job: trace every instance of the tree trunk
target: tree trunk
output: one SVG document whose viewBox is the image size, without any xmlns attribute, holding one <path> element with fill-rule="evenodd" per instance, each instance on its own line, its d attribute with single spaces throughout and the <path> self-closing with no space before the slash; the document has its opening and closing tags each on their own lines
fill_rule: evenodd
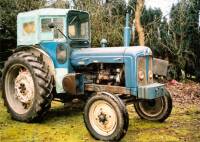
<svg viewBox="0 0 200 142">
<path fill-rule="evenodd" d="M 144 46 L 145 43 L 144 30 L 141 24 L 140 17 L 141 17 L 144 5 L 144 0 L 137 0 L 135 14 L 135 27 L 139 37 L 139 44 L 140 46 Z"/>
</svg>

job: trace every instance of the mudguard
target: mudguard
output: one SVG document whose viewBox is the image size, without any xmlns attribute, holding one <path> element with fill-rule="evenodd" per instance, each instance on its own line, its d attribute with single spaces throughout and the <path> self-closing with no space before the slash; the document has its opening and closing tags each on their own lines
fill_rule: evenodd
<svg viewBox="0 0 200 142">
<path fill-rule="evenodd" d="M 14 53 L 22 51 L 26 51 L 30 52 L 39 57 L 41 57 L 44 62 L 48 65 L 50 70 L 50 73 L 54 78 L 55 81 L 55 68 L 52 60 L 48 54 L 44 51 L 36 46 L 21 46 L 17 48 L 16 49 L 14 52 Z"/>
</svg>

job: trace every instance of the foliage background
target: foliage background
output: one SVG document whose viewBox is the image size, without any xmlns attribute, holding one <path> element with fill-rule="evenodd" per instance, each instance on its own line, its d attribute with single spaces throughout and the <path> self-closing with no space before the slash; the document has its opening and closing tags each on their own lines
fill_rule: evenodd
<svg viewBox="0 0 200 142">
<path fill-rule="evenodd" d="M 200 38 L 199 17 L 200 4 L 199 0 L 180 0 L 177 4 L 173 6 L 169 15 L 170 19 L 167 19 L 160 9 L 156 8 L 153 9 L 144 7 L 141 20 L 145 33 L 145 44 L 153 50 L 154 56 L 163 59 L 169 60 L 171 64 L 171 68 L 170 72 L 174 78 L 178 79 L 181 75 L 181 70 L 188 74 L 195 75 L 200 79 L 200 45 L 199 36 Z M 106 4 L 99 0 L 76 0 L 76 4 L 78 9 L 89 11 L 91 18 L 92 46 L 96 47 L 100 46 L 100 39 L 105 38 L 108 40 L 109 46 L 123 46 L 123 34 L 125 7 L 123 0 L 106 0 Z M 55 2 L 51 4 L 47 4 L 47 1 L 43 0 L 0 0 L 0 67 L 3 67 L 3 62 L 11 52 L 10 49 L 16 48 L 16 17 L 19 12 L 31 10 L 46 7 L 54 7 L 65 8 L 69 6 L 69 4 L 62 0 L 55 0 Z M 138 45 L 138 37 L 136 32 L 135 34 L 135 38 L 130 45 Z M 133 8 L 133 12 L 131 20 L 131 25 L 133 24 L 134 12 L 134 0 L 132 0 L 131 7 Z"/>
</svg>

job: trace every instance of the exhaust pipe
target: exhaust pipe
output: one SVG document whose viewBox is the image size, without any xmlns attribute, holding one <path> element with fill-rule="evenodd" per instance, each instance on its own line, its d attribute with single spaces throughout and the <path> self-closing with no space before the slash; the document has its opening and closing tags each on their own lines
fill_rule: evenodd
<svg viewBox="0 0 200 142">
<path fill-rule="evenodd" d="M 129 47 L 130 46 L 131 38 L 131 34 L 130 19 L 130 11 L 131 11 L 129 7 L 129 0 L 125 0 L 126 4 L 126 16 L 125 20 L 124 35 L 124 45 L 125 47 Z"/>
<path fill-rule="evenodd" d="M 72 9 L 76 8 L 75 7 L 75 5 L 74 0 L 68 0 L 69 4 L 69 8 Z"/>
</svg>

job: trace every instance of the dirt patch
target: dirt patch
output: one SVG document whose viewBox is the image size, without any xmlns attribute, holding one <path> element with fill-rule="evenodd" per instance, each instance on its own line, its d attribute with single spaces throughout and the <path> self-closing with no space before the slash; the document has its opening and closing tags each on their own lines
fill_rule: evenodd
<svg viewBox="0 0 200 142">
<path fill-rule="evenodd" d="M 183 107 L 190 105 L 199 105 L 200 107 L 200 84 L 192 81 L 188 81 L 184 82 L 172 82 L 174 83 L 170 82 L 166 83 L 166 86 L 169 91 L 172 95 L 174 104 L 176 104 L 180 106 L 185 106 Z"/>
</svg>

